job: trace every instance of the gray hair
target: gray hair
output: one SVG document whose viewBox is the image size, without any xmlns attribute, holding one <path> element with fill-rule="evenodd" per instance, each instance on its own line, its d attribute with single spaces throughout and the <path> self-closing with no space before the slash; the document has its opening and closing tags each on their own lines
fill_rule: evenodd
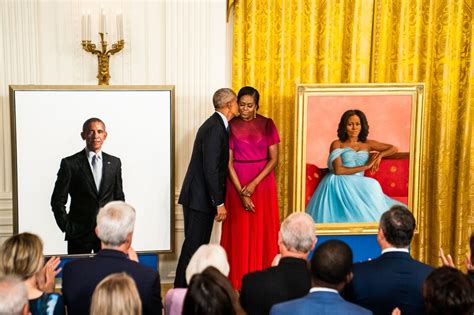
<svg viewBox="0 0 474 315">
<path fill-rule="evenodd" d="M 119 246 L 126 242 L 128 235 L 133 232 L 136 218 L 135 209 L 130 205 L 122 201 L 111 201 L 102 208 L 100 210 L 97 216 L 97 221 L 98 237 L 106 246 Z"/>
<path fill-rule="evenodd" d="M 207 244 L 199 247 L 192 257 L 187 267 L 186 272 L 186 280 L 189 285 L 191 279 L 193 275 L 201 273 L 205 269 L 210 266 L 214 267 L 220 271 L 223 275 L 227 277 L 230 271 L 230 267 L 228 262 L 226 253 L 223 247 L 219 245 L 215 244 Z"/>
<path fill-rule="evenodd" d="M 293 213 L 285 219 L 281 225 L 280 231 L 281 233 L 283 243 L 288 250 L 305 253 L 307 253 L 312 250 L 313 244 L 316 239 L 315 230 L 315 224 L 311 216 L 305 213 Z"/>
<path fill-rule="evenodd" d="M 219 109 L 236 97 L 235 93 L 232 89 L 228 88 L 221 88 L 214 93 L 213 98 L 213 104 L 215 109 Z"/>
<path fill-rule="evenodd" d="M 13 315 L 22 314 L 23 311 L 26 304 L 28 304 L 28 298 L 26 285 L 18 278 L 13 276 L 5 276 L 0 279 L 0 314 L 6 314 Z"/>
</svg>

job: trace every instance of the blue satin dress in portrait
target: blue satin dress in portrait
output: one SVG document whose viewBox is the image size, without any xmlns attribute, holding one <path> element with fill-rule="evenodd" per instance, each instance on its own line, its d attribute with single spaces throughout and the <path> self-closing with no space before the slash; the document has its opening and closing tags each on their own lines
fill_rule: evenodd
<svg viewBox="0 0 474 315">
<path fill-rule="evenodd" d="M 322 179 L 307 206 L 306 212 L 312 216 L 316 223 L 334 223 L 357 222 L 375 222 L 379 221 L 381 214 L 387 210 L 393 205 L 401 203 L 389 197 L 384 194 L 378 181 L 372 178 L 365 177 L 363 171 L 349 175 L 334 175 L 333 162 L 336 158 L 341 157 L 342 165 L 346 167 L 355 167 L 365 165 L 370 157 L 368 151 L 355 151 L 351 148 L 338 148 L 331 152 L 328 159 L 328 163 L 329 173 Z"/>
</svg>

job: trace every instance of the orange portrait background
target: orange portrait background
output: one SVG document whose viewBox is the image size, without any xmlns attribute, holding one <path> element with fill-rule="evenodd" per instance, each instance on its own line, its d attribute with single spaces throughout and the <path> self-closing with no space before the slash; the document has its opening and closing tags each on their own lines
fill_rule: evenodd
<svg viewBox="0 0 474 315">
<path fill-rule="evenodd" d="M 372 95 L 352 96 L 309 96 L 307 110 L 306 163 L 313 164 L 321 168 L 326 168 L 330 145 L 333 140 L 337 139 L 337 130 L 340 118 L 345 111 L 351 109 L 358 109 L 364 112 L 367 118 L 369 125 L 369 133 L 368 138 L 374 140 L 395 145 L 399 150 L 399 152 L 409 152 L 410 144 L 410 127 L 412 106 L 412 99 L 410 95 Z"/>
</svg>

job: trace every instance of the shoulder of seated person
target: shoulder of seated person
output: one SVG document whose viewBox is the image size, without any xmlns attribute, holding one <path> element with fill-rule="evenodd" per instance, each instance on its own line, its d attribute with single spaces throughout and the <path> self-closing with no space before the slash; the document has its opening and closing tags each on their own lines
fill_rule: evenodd
<svg viewBox="0 0 474 315">
<path fill-rule="evenodd" d="M 342 147 L 341 146 L 341 141 L 338 139 L 337 139 L 333 141 L 330 146 L 332 152 L 332 150 Z"/>
</svg>

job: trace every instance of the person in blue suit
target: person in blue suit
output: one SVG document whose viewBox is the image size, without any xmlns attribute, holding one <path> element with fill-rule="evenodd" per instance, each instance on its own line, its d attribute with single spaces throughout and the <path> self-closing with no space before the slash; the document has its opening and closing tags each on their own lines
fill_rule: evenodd
<svg viewBox="0 0 474 315">
<path fill-rule="evenodd" d="M 363 315 L 369 315 L 373 313 L 359 306 L 346 301 L 338 294 L 352 278 L 352 272 L 351 272 L 353 256 L 350 247 L 345 243 L 339 240 L 329 240 L 315 249 L 311 262 L 311 271 L 313 286 L 310 290 L 309 294 L 301 298 L 274 305 L 269 313 L 272 315 L 302 315 L 311 314 L 334 315 L 344 314 Z"/>
<path fill-rule="evenodd" d="M 414 216 L 406 207 L 397 205 L 392 207 L 382 215 L 379 226 L 377 240 L 382 249 L 382 255 L 373 260 L 353 265 L 353 279 L 347 288 L 346 299 L 370 310 L 376 315 L 390 314 L 394 308 L 398 307 L 403 315 L 420 315 L 425 314 L 425 310 L 422 293 L 423 283 L 433 268 L 412 258 L 409 253 L 409 246 L 412 239 L 416 224 Z"/>
<path fill-rule="evenodd" d="M 378 221 L 382 213 L 392 206 L 400 203 L 384 194 L 378 180 L 364 176 L 364 171 L 369 170 L 373 173 L 378 170 L 382 157 L 393 155 L 399 150 L 392 145 L 368 139 L 369 127 L 366 116 L 362 111 L 356 109 L 346 111 L 341 117 L 337 132 L 339 138 L 331 143 L 328 161 L 329 173 L 322 179 L 306 208 L 306 212 L 312 216 L 316 223 L 376 222 Z"/>
</svg>

